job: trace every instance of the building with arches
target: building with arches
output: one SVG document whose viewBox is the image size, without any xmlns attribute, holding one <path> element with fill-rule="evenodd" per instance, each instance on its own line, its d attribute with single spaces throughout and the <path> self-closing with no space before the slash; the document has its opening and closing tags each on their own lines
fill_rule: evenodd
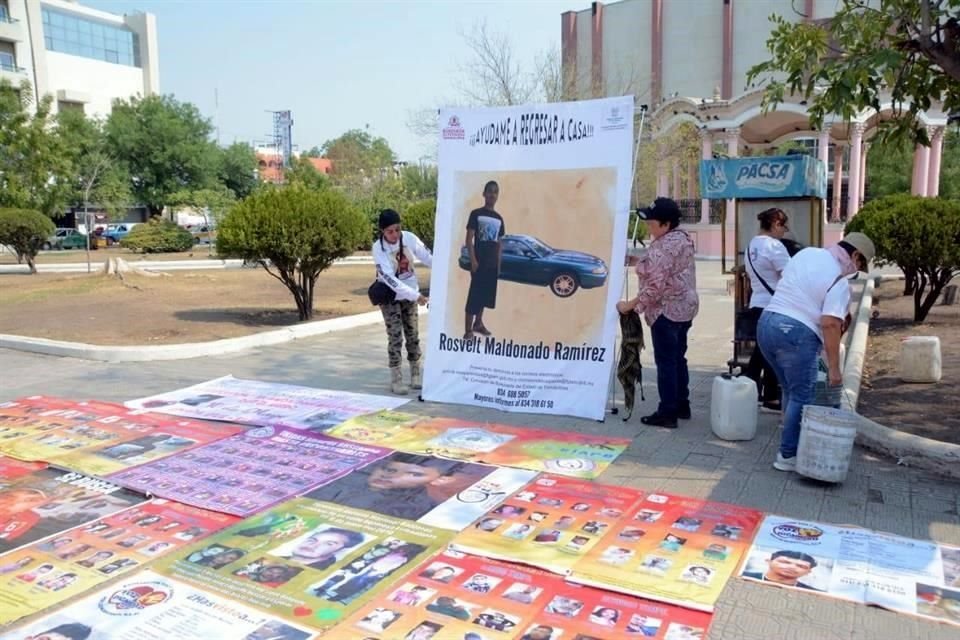
<svg viewBox="0 0 960 640">
<path fill-rule="evenodd" d="M 732 247 L 732 228 L 720 229 L 718 206 L 725 208 L 732 225 L 734 201 L 719 204 L 699 199 L 697 163 L 670 159 L 669 149 L 662 148 L 668 135 L 683 123 L 694 126 L 699 136 L 702 158 L 771 154 L 788 141 L 802 141 L 804 151 L 818 157 L 826 166 L 828 182 L 825 243 L 840 238 L 843 222 L 857 213 L 865 197 L 867 155 L 878 124 L 894 112 L 889 102 L 878 111 L 865 111 L 846 123 L 840 116 L 826 119 L 821 130 L 813 130 L 803 98 L 788 98 L 773 111 L 763 113 L 763 88 L 747 87 L 747 70 L 768 58 L 765 44 L 771 31 L 770 15 L 776 14 L 799 21 L 829 18 L 836 6 L 835 0 L 696 0 L 669 3 L 663 0 L 623 0 L 605 5 L 596 1 L 586 10 L 561 14 L 561 37 L 563 76 L 569 96 L 594 97 L 630 94 L 649 106 L 649 129 L 656 153 L 656 195 L 670 196 L 684 204 L 686 227 L 696 239 L 699 256 L 719 257 L 724 233 Z M 933 109 L 920 115 L 932 142 L 929 147 L 918 145 L 914 153 L 912 191 L 916 195 L 937 196 L 943 141 L 948 116 Z"/>
</svg>

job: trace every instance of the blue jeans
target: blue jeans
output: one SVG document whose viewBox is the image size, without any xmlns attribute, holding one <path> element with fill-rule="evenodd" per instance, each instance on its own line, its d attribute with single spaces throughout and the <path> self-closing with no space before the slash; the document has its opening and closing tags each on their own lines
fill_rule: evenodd
<svg viewBox="0 0 960 640">
<path fill-rule="evenodd" d="M 657 413 L 670 417 L 677 417 L 680 409 L 689 406 L 689 372 L 686 358 L 687 338 L 692 322 L 675 322 L 662 315 L 651 325 L 651 332 L 657 375 L 658 394 L 660 399 Z"/>
<path fill-rule="evenodd" d="M 784 425 L 779 452 L 784 458 L 796 456 L 799 440 L 803 406 L 812 403 L 815 399 L 817 376 L 817 361 L 822 346 L 820 338 L 809 328 L 798 320 L 781 314 L 764 311 L 758 325 L 758 344 L 769 365 L 773 368 L 782 389 L 782 401 Z"/>
</svg>

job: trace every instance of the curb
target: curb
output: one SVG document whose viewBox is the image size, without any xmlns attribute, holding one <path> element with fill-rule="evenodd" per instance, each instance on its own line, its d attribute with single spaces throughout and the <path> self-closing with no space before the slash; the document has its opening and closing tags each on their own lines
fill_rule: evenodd
<svg viewBox="0 0 960 640">
<path fill-rule="evenodd" d="M 960 479 L 960 445 L 942 442 L 889 428 L 860 415 L 856 442 L 867 449 L 895 459 L 900 464 L 930 471 L 952 479 Z M 858 403 L 871 317 L 873 292 L 878 282 L 896 279 L 884 276 L 869 279 L 865 285 L 850 341 L 843 373 L 843 389 L 840 408 L 855 413 Z"/>
<path fill-rule="evenodd" d="M 111 363 L 177 360 L 241 352 L 249 349 L 277 344 L 380 323 L 383 317 L 378 310 L 365 313 L 311 322 L 245 336 L 205 342 L 164 345 L 108 346 L 34 338 L 0 333 L 0 347 L 25 352 Z M 428 313 L 427 309 L 420 307 L 418 312 L 422 315 Z"/>
</svg>

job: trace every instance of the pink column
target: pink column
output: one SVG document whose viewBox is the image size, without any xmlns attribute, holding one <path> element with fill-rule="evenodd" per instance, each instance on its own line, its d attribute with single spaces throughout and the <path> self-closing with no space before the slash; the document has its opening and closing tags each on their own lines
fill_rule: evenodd
<svg viewBox="0 0 960 640">
<path fill-rule="evenodd" d="M 856 214 L 859 208 L 859 179 L 862 139 L 864 129 L 864 125 L 857 123 L 851 124 L 850 147 L 850 154 L 847 184 L 848 188 L 847 211 L 847 220 L 852 219 Z"/>
<path fill-rule="evenodd" d="M 830 129 L 827 128 L 820 131 L 818 139 L 818 160 L 823 164 L 824 178 L 825 187 L 829 181 L 828 167 L 829 159 Z M 824 222 L 828 221 L 825 201 L 823 204 L 823 212 Z"/>
<path fill-rule="evenodd" d="M 859 177 L 858 194 L 859 202 L 859 206 L 862 206 L 865 199 L 865 182 L 867 162 L 867 155 L 870 147 L 870 143 L 864 142 L 862 148 Z"/>
<path fill-rule="evenodd" d="M 739 146 L 740 128 L 729 128 L 726 132 L 727 151 L 728 157 L 735 158 L 739 156 Z M 727 224 L 733 225 L 736 213 L 735 199 L 728 199 L 726 202 L 726 212 Z"/>
<path fill-rule="evenodd" d="M 663 0 L 651 0 L 651 29 L 652 33 L 651 42 L 651 99 L 654 105 L 660 104 L 662 96 L 663 41 Z"/>
<path fill-rule="evenodd" d="M 681 182 L 680 163 L 678 159 L 674 159 L 672 164 L 673 180 L 673 187 L 671 197 L 676 200 L 681 198 L 682 194 L 681 187 Z"/>
<path fill-rule="evenodd" d="M 923 196 L 927 196 L 927 183 L 929 171 L 930 147 L 920 145 L 915 156 L 915 160 L 917 173 L 917 187 L 915 195 Z"/>
<path fill-rule="evenodd" d="M 926 195 L 930 197 L 937 197 L 939 194 L 940 173 L 944 132 L 944 127 L 938 127 L 933 130 L 933 134 L 931 139 L 930 156 L 927 178 L 927 184 Z"/>
<path fill-rule="evenodd" d="M 705 160 L 709 160 L 713 158 L 712 139 L 712 133 L 706 129 L 701 129 L 699 133 L 701 141 L 701 158 Z M 710 220 L 710 203 L 709 199 L 701 198 L 701 224 L 709 224 Z"/>
<path fill-rule="evenodd" d="M 668 196 L 668 179 L 666 173 L 666 168 L 663 162 L 658 162 L 657 167 L 657 176 L 656 197 Z"/>
<path fill-rule="evenodd" d="M 913 166 L 911 186 L 911 195 L 919 195 L 920 191 L 919 182 L 920 155 L 921 145 L 916 144 L 913 156 Z"/>
<path fill-rule="evenodd" d="M 686 195 L 686 199 L 695 200 L 697 191 L 696 185 L 697 173 L 697 160 L 690 160 L 687 167 Z"/>
<path fill-rule="evenodd" d="M 834 148 L 834 166 L 833 195 L 832 209 L 830 219 L 833 222 L 839 222 L 840 220 L 842 197 L 841 199 L 843 180 L 843 165 L 844 147 L 837 143 Z"/>
</svg>

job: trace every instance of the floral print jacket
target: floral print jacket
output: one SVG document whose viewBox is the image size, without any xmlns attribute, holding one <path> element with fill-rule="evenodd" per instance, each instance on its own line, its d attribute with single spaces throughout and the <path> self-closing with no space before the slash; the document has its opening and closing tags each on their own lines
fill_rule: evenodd
<svg viewBox="0 0 960 640">
<path fill-rule="evenodd" d="M 647 252 L 635 266 L 639 281 L 639 302 L 635 310 L 643 315 L 648 325 L 652 326 L 661 315 L 675 322 L 693 321 L 699 310 L 699 299 L 696 288 L 695 248 L 692 239 L 685 231 L 674 229 L 653 241 Z"/>
</svg>

